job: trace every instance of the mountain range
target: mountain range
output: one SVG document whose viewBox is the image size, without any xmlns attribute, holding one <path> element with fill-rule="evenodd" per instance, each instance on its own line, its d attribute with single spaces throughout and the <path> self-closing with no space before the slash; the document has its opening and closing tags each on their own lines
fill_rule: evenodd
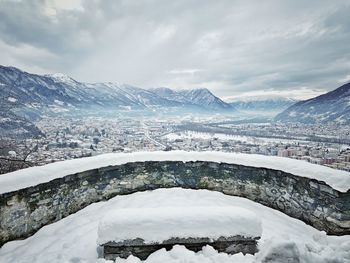
<svg viewBox="0 0 350 263">
<path fill-rule="evenodd" d="M 276 121 L 287 122 L 292 122 L 311 123 L 309 124 L 318 123 L 325 123 L 329 122 L 344 123 L 350 124 L 350 82 L 332 91 L 322 95 L 306 100 L 298 102 L 276 116 L 275 119 Z"/>
<path fill-rule="evenodd" d="M 134 110 L 138 110 L 142 113 L 151 112 L 169 112 L 169 110 L 185 112 L 222 112 L 229 113 L 234 111 L 234 107 L 218 98 L 206 88 L 201 88 L 189 90 L 183 90 L 177 91 L 166 88 L 152 89 L 144 89 L 125 84 L 111 83 L 86 83 L 77 81 L 67 75 L 61 74 L 39 75 L 26 72 L 14 67 L 0 66 L 0 134 L 11 135 L 12 131 L 21 131 L 22 134 L 40 134 L 40 132 L 32 123 L 33 120 L 39 119 L 44 116 L 55 116 L 59 115 L 72 116 L 76 114 L 84 114 L 95 112 L 99 114 L 114 112 L 118 111 L 129 112 Z M 16 133 L 16 137 L 20 136 Z"/>
<path fill-rule="evenodd" d="M 62 74 L 40 75 L 29 73 L 13 67 L 0 66 L 0 133 L 5 135 L 5 130 L 21 130 L 25 133 L 39 134 L 40 133 L 30 121 L 45 116 L 65 114 L 69 115 L 77 113 L 84 114 L 88 111 L 97 112 L 122 110 L 122 112 L 136 110 L 158 112 L 166 112 L 171 109 L 189 112 L 204 112 L 208 113 L 219 112 L 227 114 L 242 114 L 249 112 L 277 114 L 274 120 L 282 122 L 323 123 L 334 121 L 340 123 L 350 123 L 350 83 L 323 95 L 307 100 L 298 102 L 292 99 L 280 97 L 274 98 L 268 97 L 262 98 L 238 99 L 234 102 L 228 103 L 222 100 L 205 88 L 185 90 L 175 90 L 163 87 L 162 88 L 144 89 L 125 84 L 111 83 L 86 83 L 77 81 L 70 77 Z"/>
<path fill-rule="evenodd" d="M 140 88 L 125 84 L 110 83 L 87 83 L 79 82 L 63 74 L 41 75 L 32 74 L 25 72 L 13 67 L 8 67 L 0 66 L 0 76 L 1 94 L 15 101 L 28 112 L 50 111 L 54 112 L 65 111 L 77 108 L 92 108 L 96 107 L 100 108 L 121 109 L 130 108 L 137 109 L 164 108 L 175 107 L 183 109 L 194 109 L 206 111 L 227 111 L 234 110 L 232 106 L 218 98 L 207 89 L 203 88 L 198 89 L 177 91 L 165 88 L 149 90 Z"/>
<path fill-rule="evenodd" d="M 213 95 L 209 90 L 204 88 L 200 89 L 184 90 L 176 91 L 169 88 L 156 88 L 150 90 L 165 99 L 179 103 L 183 105 L 195 105 L 200 106 L 207 109 L 216 110 L 230 110 L 235 109 L 230 104 L 225 102 L 219 98 Z"/>
<path fill-rule="evenodd" d="M 263 113 L 265 114 L 270 113 L 271 115 L 275 115 L 281 112 L 297 102 L 298 100 L 291 98 L 277 96 L 272 98 L 271 96 L 267 97 L 257 97 L 239 98 L 229 104 L 237 110 L 237 111 L 249 113 L 249 112 L 253 113 Z"/>
</svg>

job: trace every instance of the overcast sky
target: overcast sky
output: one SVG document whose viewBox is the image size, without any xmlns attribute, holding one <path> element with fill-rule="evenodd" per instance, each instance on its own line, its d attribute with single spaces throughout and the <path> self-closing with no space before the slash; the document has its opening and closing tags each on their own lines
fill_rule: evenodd
<svg viewBox="0 0 350 263">
<path fill-rule="evenodd" d="M 164 86 L 172 88 L 184 88 L 207 87 L 220 97 L 228 99 L 240 96 L 271 95 L 283 95 L 301 98 L 308 98 L 333 89 L 350 80 L 350 1 L 324 0 L 255 1 L 215 0 L 147 0 L 80 0 L 0 0 L 0 64 L 15 66 L 30 72 L 39 73 L 64 73 L 80 81 L 91 82 L 115 82 L 126 83 L 146 88 Z"/>
</svg>

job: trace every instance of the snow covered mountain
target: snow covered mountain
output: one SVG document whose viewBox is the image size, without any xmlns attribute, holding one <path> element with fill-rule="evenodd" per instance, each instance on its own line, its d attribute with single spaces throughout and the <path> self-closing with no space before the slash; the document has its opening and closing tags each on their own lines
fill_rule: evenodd
<svg viewBox="0 0 350 263">
<path fill-rule="evenodd" d="M 41 75 L 32 74 L 25 72 L 13 67 L 8 67 L 0 66 L 0 89 L 3 96 L 15 99 L 28 116 L 42 113 L 44 108 L 48 112 L 57 112 L 68 111 L 71 109 L 97 108 L 115 109 L 128 107 L 137 109 L 177 107 L 183 109 L 194 107 L 200 110 L 221 110 L 232 109 L 232 107 L 215 96 L 208 89 L 200 89 L 177 92 L 171 90 L 166 94 L 157 90 L 148 90 L 124 84 L 110 83 L 85 83 L 79 82 L 63 74 Z M 172 97 L 173 93 L 178 95 Z"/>
<path fill-rule="evenodd" d="M 276 121 L 289 122 L 316 123 L 336 122 L 339 123 L 350 123 L 350 82 L 332 91 L 314 98 L 296 103 L 281 113 L 277 115 L 275 119 Z"/>
<path fill-rule="evenodd" d="M 248 97 L 250 98 L 245 98 L 239 99 L 230 103 L 230 105 L 234 107 L 236 110 L 243 111 L 249 111 L 256 112 L 256 111 L 273 112 L 277 113 L 281 112 L 297 102 L 297 100 L 292 98 L 282 97 Z"/>
<path fill-rule="evenodd" d="M 229 104 L 223 101 L 207 89 L 203 88 L 188 90 L 183 90 L 177 91 L 167 88 L 157 88 L 152 90 L 153 92 L 162 97 L 166 99 L 175 101 L 182 104 L 180 105 L 197 106 L 202 107 L 207 109 L 216 110 L 233 110 L 234 108 Z"/>
<path fill-rule="evenodd" d="M 42 135 L 41 131 L 31 122 L 27 118 L 20 116 L 13 110 L 17 105 L 17 99 L 10 97 L 5 97 L 0 92 L 0 135 L 2 136 L 16 138 L 24 138 L 28 136 L 35 137 Z"/>
<path fill-rule="evenodd" d="M 0 84 L 2 96 L 7 96 L 16 100 L 20 105 L 33 103 L 45 105 L 55 103 L 55 101 L 59 101 L 67 103 L 79 103 L 79 98 L 83 98 L 85 94 L 83 90 L 79 89 L 79 83 L 75 83 L 75 81 L 71 79 L 70 89 L 66 88 L 68 82 L 61 82 L 56 77 L 46 76 L 42 76 L 28 73 L 12 67 L 6 67 L 0 66 Z"/>
</svg>

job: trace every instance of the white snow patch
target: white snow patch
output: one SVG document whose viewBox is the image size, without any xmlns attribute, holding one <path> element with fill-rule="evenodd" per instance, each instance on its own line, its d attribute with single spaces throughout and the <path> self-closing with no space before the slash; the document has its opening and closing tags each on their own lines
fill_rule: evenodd
<svg viewBox="0 0 350 263">
<path fill-rule="evenodd" d="M 113 153 L 99 155 L 95 156 L 52 163 L 42 166 L 32 167 L 1 175 L 0 176 L 0 194 L 17 190 L 42 183 L 71 174 L 93 169 L 114 165 L 119 165 L 132 162 L 157 161 L 180 161 L 184 162 L 199 161 L 208 161 L 222 163 L 228 163 L 256 167 L 262 167 L 284 171 L 295 175 L 319 180 L 325 182 L 335 189 L 344 192 L 350 189 L 350 173 L 348 172 L 334 169 L 324 166 L 313 164 L 304 161 L 274 156 L 269 156 L 253 154 L 231 153 L 211 151 L 203 152 L 169 151 L 156 151 L 152 152 Z"/>
<path fill-rule="evenodd" d="M 342 146 L 341 144 L 340 150 L 346 150 L 350 149 L 350 145 L 344 144 Z"/>
<path fill-rule="evenodd" d="M 136 257 L 130 256 L 126 259 L 117 258 L 115 263 L 138 263 L 142 262 L 153 263 L 254 263 L 258 263 L 254 259 L 255 257 L 248 254 L 244 257 L 243 254 L 229 255 L 225 253 L 219 253 L 212 247 L 208 245 L 203 247 L 202 250 L 196 253 L 187 249 L 182 245 L 175 245 L 170 251 L 166 251 L 166 249 L 161 249 L 155 252 L 148 257 L 146 261 L 142 261 Z M 100 263 L 106 262 L 113 262 L 101 260 Z"/>
<path fill-rule="evenodd" d="M 206 207 L 201 206 L 199 207 L 170 207 L 135 209 L 117 209 L 107 214 L 102 220 L 99 225 L 98 232 L 98 244 L 102 245 L 110 241 L 121 242 L 125 240 L 130 240 L 138 238 L 142 238 L 145 243 L 160 243 L 173 237 L 186 238 L 207 238 L 216 239 L 222 236 L 226 237 L 230 237 L 238 235 L 246 237 L 260 237 L 262 232 L 261 223 L 257 216 L 253 213 L 243 208 L 230 206 L 224 207 L 213 207 L 209 209 Z"/>
<path fill-rule="evenodd" d="M 71 174 L 93 169 L 114 165 L 119 165 L 132 162 L 157 161 L 180 161 L 184 162 L 199 161 L 208 161 L 221 163 L 229 163 L 255 167 L 262 167 L 284 171 L 295 175 L 319 180 L 325 182 L 335 189 L 344 192 L 350 189 L 350 173 L 345 171 L 338 170 L 327 167 L 298 160 L 274 156 L 269 156 L 253 154 L 232 153 L 218 152 L 213 151 L 201 152 L 171 151 L 167 152 L 161 151 L 156 151 L 152 152 L 113 153 L 99 155 L 95 156 L 52 163 L 42 166 L 28 168 L 5 174 L 0 175 L 0 194 L 17 190 L 42 183 Z"/>
<path fill-rule="evenodd" d="M 54 81 L 56 82 L 60 82 L 68 84 L 75 84 L 75 82 L 72 78 L 65 74 L 61 73 L 56 73 L 52 74 L 49 74 L 45 75 L 45 76 L 53 78 Z"/>
<path fill-rule="evenodd" d="M 13 103 L 17 102 L 17 99 L 12 97 L 8 97 L 8 101 Z"/>
<path fill-rule="evenodd" d="M 163 136 L 165 138 L 170 141 L 174 141 L 178 139 L 194 139 L 211 140 L 216 139 L 224 141 L 237 141 L 241 142 L 257 144 L 262 145 L 267 145 L 270 143 L 284 143 L 303 142 L 307 142 L 303 140 L 296 140 L 276 138 L 270 138 L 256 137 L 250 136 L 238 135 L 219 133 L 200 132 L 192 131 L 183 131 L 181 132 L 170 133 Z"/>
<path fill-rule="evenodd" d="M 191 252 L 182 246 L 176 246 L 170 251 L 160 250 L 152 254 L 145 262 L 150 263 L 224 263 L 228 262 L 253 263 L 261 262 L 268 256 L 278 253 L 286 258 L 269 262 L 315 262 L 319 263 L 340 262 L 350 262 L 350 236 L 328 236 L 323 232 L 317 230 L 296 219 L 290 217 L 276 210 L 264 206 L 247 199 L 225 195 L 221 193 L 204 190 L 193 190 L 175 188 L 171 189 L 160 189 L 153 191 L 140 192 L 129 195 L 115 197 L 106 202 L 95 203 L 55 223 L 45 226 L 32 236 L 26 239 L 6 243 L 0 250 L 0 263 L 15 263 L 47 263 L 77 262 L 92 263 L 98 262 L 103 263 L 111 262 L 98 258 L 96 241 L 98 237 L 97 231 L 100 220 L 111 210 L 127 208 L 132 209 L 158 208 L 162 207 L 187 208 L 202 206 L 209 210 L 219 207 L 240 207 L 258 215 L 262 223 L 262 235 L 258 243 L 259 251 L 255 256 L 238 254 L 234 255 L 228 255 L 224 253 L 219 253 L 209 246 L 204 247 L 202 251 L 198 253 Z M 291 247 L 297 254 L 299 261 L 287 261 L 291 251 Z M 119 259 L 115 262 L 141 262 L 136 257 L 130 257 L 126 260 Z"/>
<path fill-rule="evenodd" d="M 194 132 L 196 131 L 184 131 L 186 132 L 182 132 L 170 133 L 164 136 L 167 140 L 173 141 L 177 139 L 204 139 L 202 140 L 208 139 L 206 140 L 213 139 L 227 140 L 242 141 L 247 142 L 251 140 L 252 142 L 254 138 L 250 138 L 246 136 L 233 135 L 218 133 Z"/>
<path fill-rule="evenodd" d="M 54 102 L 59 105 L 61 106 L 65 105 L 63 104 L 65 103 L 59 100 L 55 99 Z"/>
<path fill-rule="evenodd" d="M 297 113 L 295 111 L 291 111 L 289 114 L 290 117 L 296 117 Z"/>
<path fill-rule="evenodd" d="M 0 123 L 3 123 L 13 121 L 11 118 L 0 118 Z"/>
<path fill-rule="evenodd" d="M 11 150 L 8 152 L 8 155 L 11 157 L 16 157 L 17 155 L 17 153 L 15 151 Z"/>
</svg>

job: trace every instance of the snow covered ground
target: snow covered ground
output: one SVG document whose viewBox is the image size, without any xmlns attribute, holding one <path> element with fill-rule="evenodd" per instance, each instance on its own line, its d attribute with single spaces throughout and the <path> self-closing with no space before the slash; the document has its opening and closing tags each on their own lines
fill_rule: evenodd
<svg viewBox="0 0 350 263">
<path fill-rule="evenodd" d="M 99 221 L 103 218 L 105 214 L 114 209 L 131 208 L 168 207 L 174 206 L 178 209 L 196 206 L 206 207 L 208 211 L 214 207 L 231 206 L 246 209 L 258 215 L 262 223 L 262 237 L 259 243 L 259 251 L 255 256 L 238 254 L 232 256 L 222 253 L 218 253 L 209 246 L 203 248 L 202 252 L 194 253 L 181 246 L 176 246 L 170 251 L 160 250 L 152 254 L 145 262 L 150 263 L 213 263 L 218 262 L 222 263 L 229 262 L 247 263 L 268 262 L 290 262 L 323 263 L 327 262 L 338 263 L 350 262 L 350 236 L 330 236 L 280 212 L 243 198 L 228 196 L 221 193 L 204 190 L 189 190 L 175 188 L 171 189 L 160 189 L 153 191 L 141 192 L 124 196 L 118 196 L 108 201 L 93 204 L 78 212 L 50 225 L 44 227 L 33 236 L 24 240 L 8 242 L 0 250 L 0 263 L 15 263 L 41 263 L 45 262 L 54 263 L 70 262 L 75 263 L 91 263 L 95 262 L 106 263 L 104 259 L 98 259 L 97 247 L 97 233 Z M 117 258 L 116 262 L 141 262 L 136 258 L 130 256 L 127 260 Z"/>
<path fill-rule="evenodd" d="M 169 133 L 163 137 L 170 141 L 174 141 L 177 139 L 194 139 L 211 140 L 215 138 L 224 141 L 237 141 L 261 145 L 267 145 L 271 143 L 295 143 L 297 142 L 304 143 L 308 142 L 303 140 L 272 138 L 268 138 L 248 136 L 238 135 L 233 135 L 221 133 L 198 132 L 194 131 L 182 131 L 184 132 Z"/>
<path fill-rule="evenodd" d="M 309 163 L 303 161 L 280 157 L 259 155 L 255 154 L 229 153 L 211 151 L 203 152 L 169 151 L 170 152 L 158 151 L 153 152 L 114 153 L 53 163 L 42 166 L 28 168 L 5 174 L 0 175 L 0 194 L 24 188 L 53 180 L 57 178 L 87 170 L 114 165 L 124 164 L 129 162 L 158 161 L 181 161 L 185 162 L 196 161 L 206 161 L 230 163 L 256 167 L 262 167 L 280 170 L 296 175 L 323 181 L 335 189 L 344 192 L 350 189 L 350 173 L 348 172 L 337 170 L 323 166 Z"/>
<path fill-rule="evenodd" d="M 162 136 L 165 138 L 170 141 L 173 141 L 177 139 L 197 139 L 210 140 L 216 138 L 222 140 L 228 140 L 245 142 L 258 143 L 259 141 L 252 137 L 236 135 L 232 135 L 219 133 L 211 133 L 201 132 L 189 131 L 185 131 L 183 132 L 169 133 L 169 134 Z M 260 143 L 263 143 L 262 139 Z"/>
</svg>

